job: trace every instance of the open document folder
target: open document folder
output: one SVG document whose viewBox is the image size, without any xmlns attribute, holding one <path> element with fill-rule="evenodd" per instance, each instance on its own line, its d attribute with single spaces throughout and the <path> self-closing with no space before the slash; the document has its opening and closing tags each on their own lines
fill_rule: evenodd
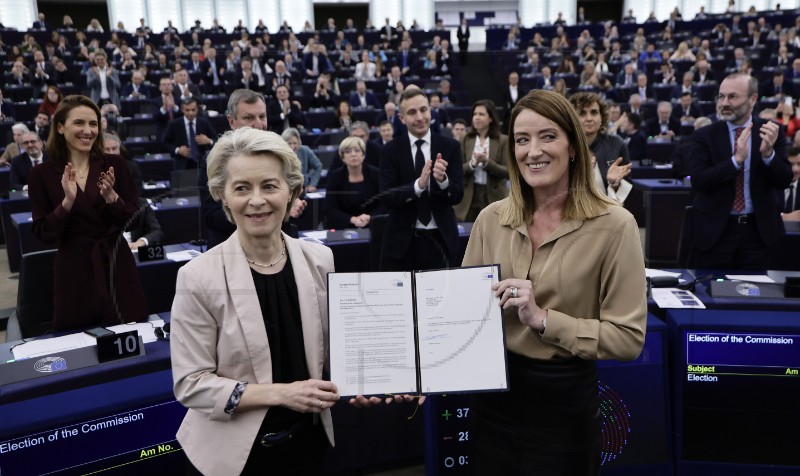
<svg viewBox="0 0 800 476">
<path fill-rule="evenodd" d="M 369 395 L 470 392 L 508 389 L 508 383 L 504 328 L 501 307 L 490 286 L 499 281 L 499 265 L 416 272 L 329 273 L 328 277 L 330 354 L 331 378 L 342 396 Z"/>
</svg>

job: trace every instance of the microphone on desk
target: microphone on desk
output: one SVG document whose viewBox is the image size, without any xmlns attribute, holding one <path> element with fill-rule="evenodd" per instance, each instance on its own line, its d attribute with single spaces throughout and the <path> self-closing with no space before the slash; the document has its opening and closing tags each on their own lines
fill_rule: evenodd
<svg viewBox="0 0 800 476">
<path fill-rule="evenodd" d="M 712 273 L 704 276 L 698 277 L 693 280 L 689 282 L 678 285 L 677 288 L 683 290 L 687 290 L 693 292 L 695 291 L 696 285 L 701 283 L 712 279 L 715 277 Z"/>
</svg>

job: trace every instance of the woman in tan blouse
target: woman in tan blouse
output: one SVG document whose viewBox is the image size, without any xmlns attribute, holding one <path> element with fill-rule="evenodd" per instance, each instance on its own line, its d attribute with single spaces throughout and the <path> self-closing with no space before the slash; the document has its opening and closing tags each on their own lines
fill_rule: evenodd
<svg viewBox="0 0 800 476">
<path fill-rule="evenodd" d="M 499 262 L 503 279 L 494 287 L 504 311 L 511 392 L 479 395 L 475 408 L 474 457 L 470 464 L 477 474 L 522 474 L 595 475 L 599 473 L 601 441 L 596 359 L 635 359 L 642 350 L 646 324 L 646 309 L 644 264 L 637 223 L 625 209 L 603 195 L 592 179 L 591 155 L 579 118 L 567 100 L 556 93 L 536 89 L 518 102 L 511 114 L 509 152 L 513 159 L 509 167 L 511 190 L 508 198 L 487 206 L 476 219 L 463 262 L 464 266 Z"/>
</svg>

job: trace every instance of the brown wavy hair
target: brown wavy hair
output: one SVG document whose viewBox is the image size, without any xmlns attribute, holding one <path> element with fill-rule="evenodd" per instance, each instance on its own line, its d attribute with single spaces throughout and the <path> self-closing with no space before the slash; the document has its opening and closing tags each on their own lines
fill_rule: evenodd
<svg viewBox="0 0 800 476">
<path fill-rule="evenodd" d="M 601 118 L 601 124 L 597 135 L 603 135 L 607 133 L 608 121 L 608 106 L 606 102 L 600 98 L 598 94 L 590 92 L 578 92 L 571 95 L 569 99 L 578 114 L 585 108 L 597 102 Z"/>
<path fill-rule="evenodd" d="M 87 107 L 91 109 L 95 112 L 98 124 L 98 134 L 92 146 L 90 153 L 90 160 L 104 156 L 104 143 L 102 133 L 100 130 L 101 114 L 99 107 L 88 97 L 80 95 L 68 95 L 61 101 L 52 117 L 50 132 L 48 138 L 46 148 L 46 152 L 48 159 L 58 166 L 65 166 L 69 159 L 69 150 L 64 135 L 58 132 L 58 125 L 65 125 L 70 112 L 79 107 Z"/>
</svg>

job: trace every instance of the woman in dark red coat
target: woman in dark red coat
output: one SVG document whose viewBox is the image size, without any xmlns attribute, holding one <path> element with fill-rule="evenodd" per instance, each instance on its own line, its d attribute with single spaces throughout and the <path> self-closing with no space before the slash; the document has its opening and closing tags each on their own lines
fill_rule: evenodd
<svg viewBox="0 0 800 476">
<path fill-rule="evenodd" d="M 121 234 L 137 211 L 138 192 L 122 158 L 104 154 L 102 136 L 100 132 L 100 109 L 86 96 L 73 95 L 64 98 L 54 114 L 47 149 L 48 160 L 32 169 L 29 178 L 29 194 L 32 210 L 34 235 L 45 243 L 58 243 L 58 250 L 54 267 L 54 305 L 53 330 L 62 330 L 100 324 L 116 324 L 147 319 L 146 303 L 133 257 Z"/>
</svg>

